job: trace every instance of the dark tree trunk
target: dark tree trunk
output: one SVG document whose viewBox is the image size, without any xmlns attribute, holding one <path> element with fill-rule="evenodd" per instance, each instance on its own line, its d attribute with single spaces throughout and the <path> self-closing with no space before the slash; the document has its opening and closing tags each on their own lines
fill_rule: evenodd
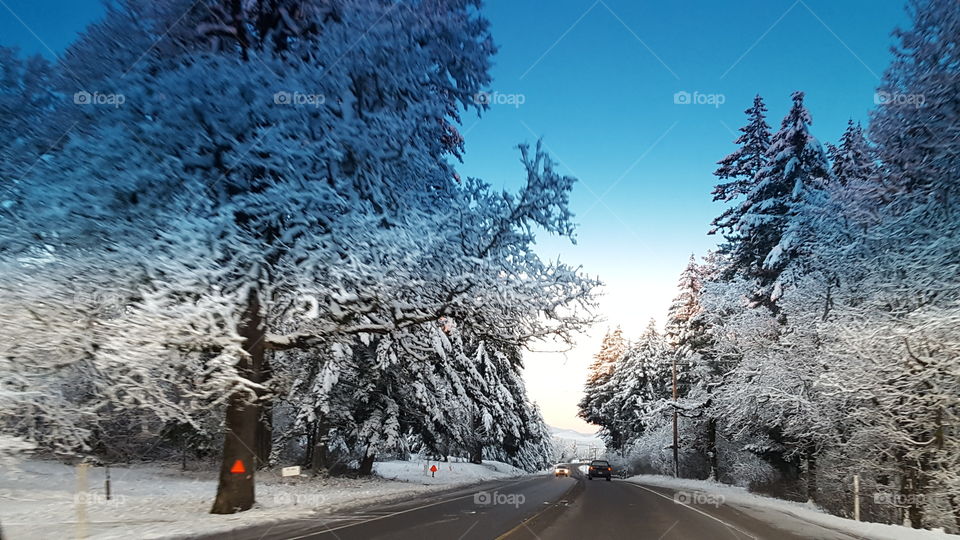
<svg viewBox="0 0 960 540">
<path fill-rule="evenodd" d="M 217 495 L 211 513 L 218 514 L 229 514 L 250 509 L 255 502 L 254 483 L 258 427 L 260 418 L 260 408 L 256 400 L 246 391 L 236 391 L 229 397 L 226 415 L 226 428 Z M 265 354 L 264 341 L 264 327 L 258 293 L 254 288 L 250 290 L 242 323 L 237 333 L 244 338 L 243 347 L 246 354 L 237 362 L 237 370 L 240 376 L 259 384 Z M 238 463 L 244 469 L 243 473 L 230 472 Z"/>
<path fill-rule="evenodd" d="M 470 462 L 476 464 L 482 464 L 483 450 L 483 444 L 477 443 L 472 447 L 471 453 Z"/>
<path fill-rule="evenodd" d="M 327 447 L 328 441 L 329 427 L 324 420 L 319 420 L 316 425 L 314 438 L 315 444 L 312 450 L 312 455 L 311 466 L 315 474 L 318 474 L 320 471 L 329 469 L 330 466 Z"/>
<path fill-rule="evenodd" d="M 473 434 L 474 440 L 468 444 L 470 452 L 469 459 L 471 463 L 478 464 L 482 464 L 483 452 L 483 441 L 485 433 L 481 426 L 483 426 L 482 418 L 478 415 L 474 415 L 472 418 L 472 423 L 471 430 Z"/>
<path fill-rule="evenodd" d="M 817 498 L 817 467 L 816 458 L 812 450 L 808 450 L 806 454 L 806 490 L 807 500 L 815 502 Z"/>
<path fill-rule="evenodd" d="M 716 420 L 713 418 L 709 418 L 707 427 L 708 431 L 707 436 L 707 451 L 710 469 L 710 478 L 715 481 L 719 481 L 718 460 L 716 441 Z"/>
<path fill-rule="evenodd" d="M 362 460 L 360 464 L 359 473 L 361 475 L 371 475 L 374 462 L 375 456 L 374 454 L 366 454 Z"/>
<path fill-rule="evenodd" d="M 912 528 L 919 529 L 923 527 L 923 510 L 919 502 L 918 494 L 922 493 L 922 487 L 920 483 L 918 471 L 902 461 L 903 478 L 900 490 L 902 500 L 907 502 L 907 517 Z"/>
<path fill-rule="evenodd" d="M 257 424 L 256 451 L 257 462 L 258 468 L 263 468 L 268 466 L 272 449 L 273 425 L 273 404 L 272 399 L 268 396 L 264 396 L 260 401 L 260 408 L 259 420 Z M 260 379 L 261 383 L 269 381 L 272 374 L 270 369 L 269 362 L 264 356 Z"/>
</svg>

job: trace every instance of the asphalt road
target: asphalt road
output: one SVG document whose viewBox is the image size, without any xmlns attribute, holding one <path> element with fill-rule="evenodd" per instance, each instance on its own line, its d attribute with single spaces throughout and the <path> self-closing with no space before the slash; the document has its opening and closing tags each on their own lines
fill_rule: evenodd
<svg viewBox="0 0 960 540">
<path fill-rule="evenodd" d="M 674 490 L 638 485 L 618 479 L 609 482 L 602 479 L 587 480 L 577 470 L 572 478 L 538 476 L 509 481 L 489 482 L 386 505 L 361 507 L 342 515 L 318 514 L 312 518 L 241 530 L 209 537 L 227 540 L 398 540 L 495 539 L 518 540 L 644 539 L 659 540 L 748 540 L 752 539 L 791 540 L 807 539 L 828 540 L 850 540 L 856 538 L 804 522 L 793 516 L 770 511 L 747 513 L 741 509 L 707 500 L 692 501 L 688 504 L 677 503 Z"/>
</svg>

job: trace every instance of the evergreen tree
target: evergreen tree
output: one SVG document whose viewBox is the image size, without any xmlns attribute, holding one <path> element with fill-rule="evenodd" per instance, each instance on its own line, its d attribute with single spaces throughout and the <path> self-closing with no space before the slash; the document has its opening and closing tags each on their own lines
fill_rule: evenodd
<svg viewBox="0 0 960 540">
<path fill-rule="evenodd" d="M 748 123 L 740 129 L 742 134 L 736 139 L 735 144 L 740 145 L 738 149 L 720 161 L 714 175 L 723 181 L 715 186 L 713 193 L 713 200 L 728 203 L 736 200 L 749 193 L 756 181 L 756 176 L 766 163 L 766 153 L 771 141 L 770 127 L 765 120 L 767 110 L 762 98 L 759 94 L 754 97 L 753 105 L 744 111 L 748 117 Z M 727 209 L 719 216 L 713 220 L 711 234 L 725 230 L 730 231 L 741 216 L 739 204 Z"/>
<path fill-rule="evenodd" d="M 766 154 L 767 163 L 758 172 L 756 182 L 741 205 L 735 226 L 732 245 L 728 247 L 732 272 L 756 280 L 758 288 L 752 300 L 776 312 L 775 302 L 781 293 L 781 284 L 777 283 L 781 273 L 791 259 L 798 257 L 807 236 L 808 218 L 805 207 L 822 204 L 823 191 L 827 186 L 831 175 L 825 153 L 819 142 L 808 130 L 813 120 L 803 103 L 804 93 L 795 91 L 791 109 L 782 122 L 780 130 L 775 134 Z"/>
<path fill-rule="evenodd" d="M 831 162 L 833 175 L 840 187 L 844 187 L 859 181 L 874 180 L 878 172 L 872 150 L 859 123 L 854 125 L 853 120 L 849 120 L 848 125 L 841 137 L 838 145 L 827 144 L 827 153 Z"/>
<path fill-rule="evenodd" d="M 609 420 L 602 411 L 604 405 L 610 398 L 611 388 L 608 384 L 614 374 L 617 364 L 627 350 L 627 343 L 622 335 L 622 331 L 619 326 L 612 331 L 608 331 L 604 337 L 600 351 L 594 355 L 594 360 L 590 366 L 583 396 L 578 405 L 578 416 L 590 423 L 606 428 Z"/>
<path fill-rule="evenodd" d="M 871 116 L 870 130 L 871 140 L 878 145 L 878 155 L 886 170 L 885 181 L 895 192 L 918 192 L 921 199 L 926 193 L 935 193 L 942 202 L 959 201 L 960 156 L 952 150 L 960 134 L 960 110 L 957 106 L 957 97 L 960 92 L 960 18 L 955 0 L 911 0 L 909 4 L 913 19 L 912 28 L 896 30 L 900 43 L 894 50 L 894 58 L 877 93 L 884 98 Z"/>
<path fill-rule="evenodd" d="M 655 321 L 651 320 L 640 338 L 630 346 L 617 362 L 611 377 L 597 393 L 603 397 L 599 407 L 605 442 L 611 449 L 622 450 L 630 446 L 632 442 L 645 433 L 651 423 L 656 424 L 658 420 L 649 416 L 657 410 L 662 400 L 671 399 L 671 361 L 664 337 L 657 331 Z"/>
<path fill-rule="evenodd" d="M 691 255 L 686 266 L 681 274 L 678 284 L 679 292 L 669 307 L 666 328 L 666 337 L 671 347 L 675 349 L 694 350 L 699 348 L 697 342 L 702 337 L 697 335 L 694 326 L 702 310 L 699 299 L 703 288 L 702 270 L 696 260 L 695 256 Z"/>
</svg>

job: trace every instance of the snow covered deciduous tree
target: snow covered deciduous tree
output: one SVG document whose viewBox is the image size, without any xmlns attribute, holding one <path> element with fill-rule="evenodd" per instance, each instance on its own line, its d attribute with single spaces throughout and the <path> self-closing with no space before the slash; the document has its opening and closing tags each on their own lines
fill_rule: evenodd
<svg viewBox="0 0 960 540">
<path fill-rule="evenodd" d="M 560 175 L 540 148 L 520 147 L 525 183 L 518 193 L 498 192 L 479 179 L 460 180 L 448 158 L 458 156 L 463 142 L 455 127 L 462 109 L 477 106 L 470 98 L 489 82 L 489 57 L 494 49 L 476 1 L 395 3 L 378 0 L 235 2 L 211 0 L 177 12 L 185 3 L 126 2 L 111 9 L 66 55 L 82 88 L 124 96 L 115 108 L 68 102 L 55 105 L 80 125 L 30 171 L 10 209 L 18 221 L 4 221 L 5 275 L 16 294 L 2 296 L 3 306 L 20 321 L 1 355 L 16 360 L 3 381 L 21 396 L 39 390 L 44 399 L 4 413 L 4 429 L 87 452 L 94 413 L 122 404 L 148 410 L 161 419 L 188 423 L 218 407 L 226 410 L 224 451 L 215 514 L 245 510 L 254 503 L 254 470 L 270 460 L 275 403 L 291 389 L 308 389 L 310 396 L 292 404 L 317 438 L 348 444 L 364 468 L 410 433 L 468 445 L 464 426 L 488 413 L 494 420 L 482 441 L 494 456 L 508 456 L 532 468 L 547 455 L 539 413 L 527 400 L 519 375 L 520 353 L 534 341 L 555 338 L 567 341 L 589 321 L 596 281 L 559 262 L 544 262 L 533 252 L 534 230 L 573 238 L 573 221 L 567 206 L 574 179 Z M 39 435 L 14 419 L 24 412 L 43 413 L 55 432 Z M 437 327 L 461 329 L 464 344 L 436 347 Z M 488 404 L 465 390 L 486 377 L 498 396 Z M 156 41 L 160 27 L 171 33 L 160 45 L 133 53 L 131 43 Z M 448 395 L 468 407 L 441 411 Z M 72 290 L 91 295 L 89 306 L 73 300 Z M 472 363 L 478 358 L 491 367 L 483 374 Z M 34 297 L 40 289 L 53 293 L 45 302 Z"/>
</svg>

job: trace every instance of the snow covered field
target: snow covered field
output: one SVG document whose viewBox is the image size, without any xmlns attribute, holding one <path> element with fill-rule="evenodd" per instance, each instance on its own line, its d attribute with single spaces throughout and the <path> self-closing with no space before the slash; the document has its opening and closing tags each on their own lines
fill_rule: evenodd
<svg viewBox="0 0 960 540">
<path fill-rule="evenodd" d="M 260 473 L 257 478 L 257 503 L 253 510 L 233 515 L 212 515 L 208 513 L 216 491 L 216 471 L 181 471 L 178 465 L 144 465 L 111 468 L 111 501 L 105 497 L 105 469 L 98 467 L 87 470 L 87 490 L 78 489 L 77 469 L 57 462 L 30 460 L 0 471 L 0 526 L 5 540 L 59 540 L 87 535 L 93 539 L 162 538 L 210 533 L 277 520 L 296 519 L 318 510 L 333 512 L 355 505 L 383 502 L 457 485 L 523 475 L 523 471 L 497 461 L 482 464 L 390 461 L 375 464 L 376 477 L 366 479 L 301 477 L 281 479 L 278 471 Z M 427 470 L 432 463 L 440 469 L 433 478 Z"/>
<path fill-rule="evenodd" d="M 796 533 L 810 533 L 811 529 L 821 527 L 872 540 L 927 540 L 960 539 L 960 535 L 947 534 L 940 531 L 918 530 L 900 526 L 856 521 L 831 515 L 813 505 L 772 498 L 750 493 L 744 488 L 706 481 L 682 479 L 656 475 L 637 475 L 627 480 L 642 485 L 665 487 L 678 490 L 675 500 L 696 508 L 698 502 L 711 505 L 724 504 L 767 522 L 775 522 L 780 526 L 790 526 Z M 788 522 L 783 519 L 783 514 L 794 517 L 795 521 Z"/>
</svg>

